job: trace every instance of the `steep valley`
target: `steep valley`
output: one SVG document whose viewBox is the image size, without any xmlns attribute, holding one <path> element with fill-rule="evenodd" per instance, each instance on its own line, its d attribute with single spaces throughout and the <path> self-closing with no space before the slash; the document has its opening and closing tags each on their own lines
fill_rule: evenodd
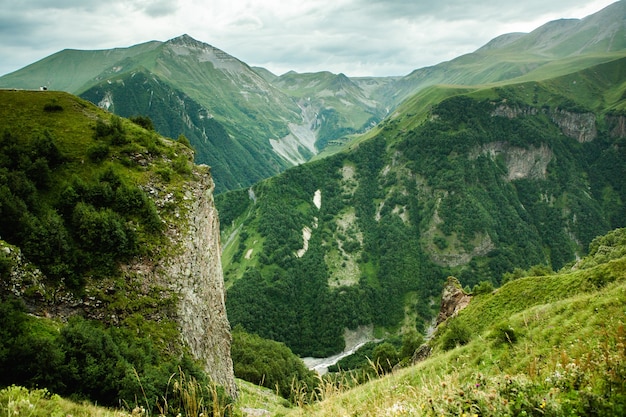
<svg viewBox="0 0 626 417">
<path fill-rule="evenodd" d="M 530 33 L 502 35 L 471 54 L 399 77 L 353 77 L 328 72 L 271 74 L 187 35 L 108 51 L 62 51 L 0 79 L 0 134 L 0 414 L 22 415 L 28 401 L 33 415 L 90 415 L 96 412 L 73 409 L 54 394 L 124 409 L 115 415 L 532 415 L 622 415 L 626 407 L 625 333 L 626 121 L 626 2 L 622 0 L 587 18 L 550 22 Z M 444 306 L 452 314 L 440 315 L 451 285 L 464 306 Z M 34 411 L 39 404 L 53 404 L 54 411 Z"/>
<path fill-rule="evenodd" d="M 224 271 L 228 289 L 227 306 L 231 323 L 269 338 L 285 342 L 297 355 L 324 357 L 343 351 L 343 331 L 363 325 L 375 325 L 380 335 L 393 336 L 409 316 L 413 327 L 422 333 L 433 318 L 433 301 L 439 296 L 445 276 L 456 275 L 467 289 L 484 282 L 499 286 L 505 274 L 539 264 L 556 271 L 581 257 L 594 237 L 624 224 L 624 163 L 616 113 L 625 105 L 619 97 L 594 108 L 571 91 L 557 92 L 572 79 L 577 79 L 576 90 L 595 90 L 596 95 L 618 97 L 611 89 L 618 84 L 608 83 L 597 74 L 613 74 L 626 63 L 621 59 L 553 80 L 473 90 L 434 102 L 425 115 L 407 107 L 381 123 L 353 150 L 288 169 L 285 173 L 245 189 L 221 194 L 217 197 L 224 235 Z M 314 204 L 315 195 L 321 196 L 321 205 Z"/>
</svg>

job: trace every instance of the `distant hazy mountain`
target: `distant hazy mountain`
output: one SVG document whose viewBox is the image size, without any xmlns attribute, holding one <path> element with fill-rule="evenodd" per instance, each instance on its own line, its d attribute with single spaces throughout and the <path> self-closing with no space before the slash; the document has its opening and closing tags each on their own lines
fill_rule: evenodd
<svg viewBox="0 0 626 417">
<path fill-rule="evenodd" d="M 605 62 L 622 55 L 626 44 L 626 2 L 622 0 L 613 4 L 598 12 L 582 19 L 563 19 L 550 22 L 529 33 L 516 33 L 501 35 L 474 52 L 434 66 L 417 69 L 394 85 L 388 96 L 393 98 L 388 103 L 396 104 L 420 90 L 431 85 L 441 84 L 462 85 L 477 85 L 489 83 L 507 82 L 518 79 L 522 81 L 546 79 L 576 71 L 596 63 Z"/>
<path fill-rule="evenodd" d="M 246 186 L 277 173 L 291 165 L 305 162 L 338 135 L 359 132 L 381 120 L 385 113 L 370 95 L 371 88 L 363 81 L 355 83 L 344 76 L 327 73 L 302 75 L 292 74 L 280 78 L 263 69 L 253 70 L 244 63 L 216 48 L 185 35 L 165 42 L 150 42 L 127 48 L 97 51 L 64 50 L 13 73 L 0 78 L 0 86 L 29 89 L 45 86 L 52 90 L 62 90 L 78 94 L 102 107 L 122 116 L 148 115 L 160 134 L 174 138 L 184 133 L 197 150 L 196 161 L 212 166 L 218 192 Z M 293 88 L 302 77 L 320 88 Z M 329 84 L 329 78 L 336 78 L 337 82 Z M 268 81 L 278 81 L 276 87 Z"/>
</svg>

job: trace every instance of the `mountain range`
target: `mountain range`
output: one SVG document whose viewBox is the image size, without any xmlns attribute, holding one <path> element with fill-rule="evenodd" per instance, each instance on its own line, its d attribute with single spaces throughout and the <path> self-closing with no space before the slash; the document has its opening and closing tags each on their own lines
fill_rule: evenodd
<svg viewBox="0 0 626 417">
<path fill-rule="evenodd" d="M 0 87 L 31 88 L 45 86 L 49 89 L 67 91 L 87 99 L 112 112 L 125 117 L 143 115 L 151 118 L 157 131 L 165 136 L 176 138 L 182 135 L 188 138 L 196 150 L 196 161 L 212 166 L 218 192 L 243 187 L 282 171 L 289 166 L 304 162 L 319 152 L 320 147 L 340 135 L 361 131 L 382 119 L 384 113 L 370 96 L 371 87 L 364 80 L 358 84 L 344 76 L 327 73 L 293 78 L 289 73 L 283 79 L 273 76 L 276 86 L 244 63 L 216 48 L 183 35 L 165 42 L 149 42 L 127 48 L 99 51 L 64 50 L 15 72 L 0 78 Z M 308 76 L 310 87 L 300 86 Z M 310 96 L 313 91 L 321 97 Z"/>
<path fill-rule="evenodd" d="M 500 36 L 474 52 L 434 66 L 418 69 L 403 77 L 364 77 L 352 78 L 327 72 L 298 74 L 291 72 L 278 76 L 262 68 L 253 68 L 217 48 L 183 35 L 165 42 L 153 41 L 129 47 L 94 51 L 64 50 L 0 78 L 0 87 L 33 89 L 43 86 L 76 94 L 124 117 L 143 115 L 151 117 L 159 134 L 174 138 L 185 135 L 196 149 L 196 161 L 212 166 L 218 192 L 245 187 L 305 161 L 326 150 L 332 152 L 349 142 L 352 134 L 365 132 L 392 112 L 401 102 L 427 87 L 440 84 L 465 86 L 544 79 L 619 57 L 624 45 L 624 2 L 618 2 L 589 17 L 550 22 L 527 34 L 516 33 Z"/>
<path fill-rule="evenodd" d="M 399 77 L 353 77 L 327 72 L 274 74 L 263 68 L 254 68 L 216 48 L 185 35 L 169 40 L 103 51 L 63 51 L 0 78 L 0 88 L 62 90 L 81 97 L 59 92 L 3 91 L 5 130 L 2 143 L 1 234 L 12 257 L 0 263 L 3 275 L 21 261 L 21 251 L 45 277 L 27 279 L 23 287 L 4 287 L 36 305 L 41 291 L 50 305 L 79 306 L 95 319 L 93 303 L 106 306 L 105 328 L 123 314 L 123 325 L 145 338 L 137 347 L 125 333 L 111 333 L 129 359 L 145 360 L 146 376 L 158 369 L 151 343 L 168 352 L 167 337 L 183 338 L 195 358 L 214 342 L 194 339 L 194 313 L 206 303 L 195 292 L 210 287 L 212 302 L 224 304 L 238 341 L 263 346 L 262 338 L 277 341 L 298 356 L 326 357 L 342 352 L 351 331 L 398 347 L 417 334 L 436 334 L 431 347 L 446 352 L 466 343 L 474 356 L 485 337 L 502 360 L 479 358 L 507 370 L 521 350 L 512 338 L 539 331 L 520 312 L 539 318 L 545 310 L 560 318 L 568 301 L 613 306 L 608 299 L 590 302 L 593 293 L 608 297 L 605 286 L 623 291 L 623 231 L 610 231 L 626 226 L 626 1 L 620 1 L 584 19 L 551 21 L 532 32 L 501 35 L 470 54 Z M 464 293 L 477 296 L 458 322 L 480 336 L 464 338 L 450 322 L 434 331 L 441 293 L 450 275 L 456 277 Z M 225 289 L 218 272 L 208 286 L 193 283 L 208 270 L 189 258 L 221 259 Z M 558 406 L 533 384 L 531 410 Z M 213 177 L 221 235 L 205 243 L 203 231 L 217 232 L 209 177 Z M 67 344 L 48 322 L 36 342 Z M 258 383 L 271 372 L 247 368 L 246 375 Z M 152 325 L 141 316 L 169 325 L 151 339 Z M 176 255 L 175 276 L 158 275 Z M 211 168 L 190 167 L 188 143 L 195 149 L 195 161 Z M 610 337 L 623 342 L 623 324 L 615 324 Z M 154 279 L 154 288 L 143 288 L 139 282 L 146 273 Z M 237 393 L 229 374 L 223 383 L 232 397 Z M 111 113 L 141 122 L 146 115 L 152 122 L 140 127 Z M 217 336 L 227 348 L 231 338 L 220 327 Z M 509 383 L 506 377 L 490 375 L 499 388 Z M 255 365 L 262 369 L 265 352 L 258 348 Z M 199 315 L 217 317 L 224 325 L 225 313 L 218 311 Z M 163 372 L 154 378 L 153 394 L 163 382 Z M 439 357 L 461 362 L 456 353 L 442 353 Z M 542 362 L 539 374 L 545 380 L 550 365 Z M 94 328 L 77 325 L 76 332 L 95 333 Z M 497 392 L 508 403 L 513 395 L 504 389 Z M 198 180 L 201 198 L 189 195 Z M 18 308 L 2 304 L 14 319 Z M 485 323 L 491 314 L 506 323 Z M 171 299 L 161 295 L 159 284 L 170 291 Z M 530 330 L 507 331 L 510 323 Z M 177 237 L 184 235 L 185 247 L 175 245 Z M 75 377 L 67 366 L 63 378 Z M 41 281 L 45 290 L 30 290 Z M 50 290 L 61 286 L 67 294 Z M 179 140 L 171 143 L 158 134 Z"/>
</svg>

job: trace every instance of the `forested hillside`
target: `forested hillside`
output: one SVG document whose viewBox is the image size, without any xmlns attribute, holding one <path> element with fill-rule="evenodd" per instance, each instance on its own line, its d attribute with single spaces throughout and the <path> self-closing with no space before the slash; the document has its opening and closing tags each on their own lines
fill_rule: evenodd
<svg viewBox="0 0 626 417">
<path fill-rule="evenodd" d="M 545 81 L 432 95 L 443 101 L 432 101 L 430 106 L 405 104 L 398 113 L 384 122 L 352 151 L 290 169 L 283 174 L 247 189 L 219 195 L 217 202 L 222 222 L 225 278 L 229 287 L 227 302 L 230 321 L 265 337 L 284 342 L 300 355 L 324 356 L 342 349 L 342 329 L 370 323 L 394 333 L 415 329 L 423 331 L 433 317 L 432 302 L 440 293 L 444 277 L 455 274 L 470 289 L 484 280 L 499 286 L 503 274 L 541 264 L 556 271 L 582 255 L 593 238 L 625 223 L 626 169 L 623 86 L 624 60 L 617 60 L 584 71 Z"/>
<path fill-rule="evenodd" d="M 210 370 L 185 341 L 184 313 L 178 306 L 185 283 L 173 269 L 183 245 L 191 209 L 189 193 L 196 188 L 206 193 L 211 186 L 208 168 L 193 166 L 193 152 L 186 143 L 169 140 L 156 134 L 147 118 L 123 119 L 67 93 L 39 91 L 0 91 L 0 117 L 3 121 L 0 148 L 0 386 L 20 385 L 111 406 L 134 408 L 143 397 L 142 406 L 156 409 L 164 394 L 170 393 L 170 411 L 182 410 L 182 391 L 175 392 L 170 384 L 174 377 L 182 385 L 186 377 L 206 384 L 221 379 L 219 359 Z M 229 353 L 230 337 L 213 331 L 212 352 L 225 343 Z M 228 398 L 223 389 L 213 385 L 220 393 L 214 397 L 208 391 L 199 393 L 207 403 Z M 208 317 L 194 317 L 196 327 Z M 203 304 L 212 304 L 211 297 L 206 296 Z M 213 329 L 221 322 L 212 317 Z M 216 299 L 223 300 L 223 294 L 215 294 Z M 231 361 L 228 352 L 223 360 Z"/>
</svg>

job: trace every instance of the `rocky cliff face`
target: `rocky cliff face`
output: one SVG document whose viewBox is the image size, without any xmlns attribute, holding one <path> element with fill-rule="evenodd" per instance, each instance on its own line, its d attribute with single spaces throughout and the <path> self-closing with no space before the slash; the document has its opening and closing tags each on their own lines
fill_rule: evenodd
<svg viewBox="0 0 626 417">
<path fill-rule="evenodd" d="M 454 277 L 448 277 L 446 284 L 443 290 L 440 311 L 436 321 L 437 326 L 445 321 L 449 318 L 455 316 L 470 303 L 471 299 L 470 295 L 464 292 L 459 281 Z"/>
<path fill-rule="evenodd" d="M 19 248 L 0 240 L 2 255 L 10 260 L 11 267 L 6 280 L 0 280 L 0 293 L 10 293 L 24 300 L 29 312 L 37 316 L 55 318 L 65 321 L 71 316 L 79 315 L 114 326 L 122 324 L 128 316 L 139 313 L 144 319 L 158 322 L 173 321 L 177 324 L 181 340 L 164 341 L 176 351 L 184 344 L 195 359 L 199 360 L 213 381 L 223 386 L 231 397 L 236 398 L 237 394 L 230 351 L 231 340 L 230 325 L 226 315 L 224 286 L 222 270 L 218 214 L 213 201 L 214 184 L 208 166 L 194 166 L 192 173 L 183 184 L 172 187 L 157 180 L 142 186 L 157 206 L 165 224 L 168 243 L 155 249 L 150 256 L 139 257 L 121 267 L 121 276 L 89 281 L 80 296 L 64 289 L 62 285 L 55 287 L 46 284 L 42 273 L 25 259 Z M 142 160 L 146 167 L 150 161 Z"/>
<path fill-rule="evenodd" d="M 582 143 L 592 141 L 597 138 L 596 117 L 593 113 L 575 113 L 560 109 L 555 109 L 550 114 L 552 121 L 560 127 L 564 135 L 573 138 Z"/>
<path fill-rule="evenodd" d="M 621 138 L 626 137 L 626 116 L 620 115 L 615 116 L 608 116 L 606 119 L 610 131 L 611 137 L 617 138 Z"/>
<path fill-rule="evenodd" d="M 529 116 L 533 116 L 539 114 L 539 110 L 536 108 L 528 106 L 516 106 L 518 105 L 511 106 L 505 103 L 501 103 L 494 109 L 491 115 L 493 116 L 506 117 L 512 119 L 518 117 Z"/>
<path fill-rule="evenodd" d="M 195 166 L 191 178 L 183 185 L 184 194 L 176 194 L 156 183 L 146 185 L 145 190 L 161 209 L 176 207 L 170 216 L 173 220 L 167 222 L 167 234 L 172 246 L 163 251 L 160 261 L 140 259 L 126 267 L 127 280 L 136 275 L 145 285 L 165 288 L 174 303 L 173 308 L 166 314 L 178 324 L 182 340 L 196 359 L 202 362 L 208 375 L 217 383 L 223 386 L 232 397 L 236 399 L 237 393 L 230 351 L 231 340 L 230 325 L 226 315 L 224 282 L 221 264 L 221 253 L 218 215 L 213 198 L 214 184 L 208 166 Z"/>
<path fill-rule="evenodd" d="M 215 207 L 213 196 L 214 185 L 207 167 L 199 167 L 199 181 L 189 188 L 185 196 L 187 216 L 187 223 L 178 231 L 180 234 L 178 255 L 170 260 L 164 270 L 167 275 L 175 293 L 180 296 L 177 308 L 182 337 L 194 356 L 203 362 L 208 373 L 217 383 L 223 386 L 231 396 L 236 397 L 236 389 L 230 352 L 231 338 L 230 327 L 226 314 L 224 294 L 225 294 L 222 270 L 218 213 Z"/>
<path fill-rule="evenodd" d="M 580 113 L 573 112 L 558 108 L 550 110 L 544 109 L 540 110 L 536 108 L 528 106 L 511 106 L 503 102 L 497 106 L 492 113 L 492 116 L 506 117 L 510 119 L 521 117 L 538 115 L 540 111 L 544 113 L 549 112 L 550 119 L 560 128 L 564 135 L 573 138 L 582 143 L 593 141 L 597 136 L 596 118 L 595 114 L 590 112 Z"/>
<path fill-rule="evenodd" d="M 436 329 L 449 318 L 456 316 L 462 310 L 468 306 L 471 301 L 471 295 L 464 292 L 457 278 L 449 276 L 442 292 L 442 296 L 440 310 L 435 322 L 433 331 Z M 414 353 L 412 357 L 411 363 L 415 364 L 428 358 L 432 352 L 432 348 L 427 342 L 418 348 Z"/>
<path fill-rule="evenodd" d="M 507 168 L 507 180 L 510 181 L 526 178 L 535 179 L 545 179 L 548 165 L 553 158 L 553 152 L 547 145 L 543 144 L 538 147 L 532 146 L 525 148 L 518 147 L 510 145 L 508 142 L 503 141 L 501 142 L 493 142 L 482 145 L 473 150 L 470 154 L 470 159 L 474 160 L 480 155 L 485 155 L 494 160 L 499 156 L 502 156 Z"/>
</svg>

